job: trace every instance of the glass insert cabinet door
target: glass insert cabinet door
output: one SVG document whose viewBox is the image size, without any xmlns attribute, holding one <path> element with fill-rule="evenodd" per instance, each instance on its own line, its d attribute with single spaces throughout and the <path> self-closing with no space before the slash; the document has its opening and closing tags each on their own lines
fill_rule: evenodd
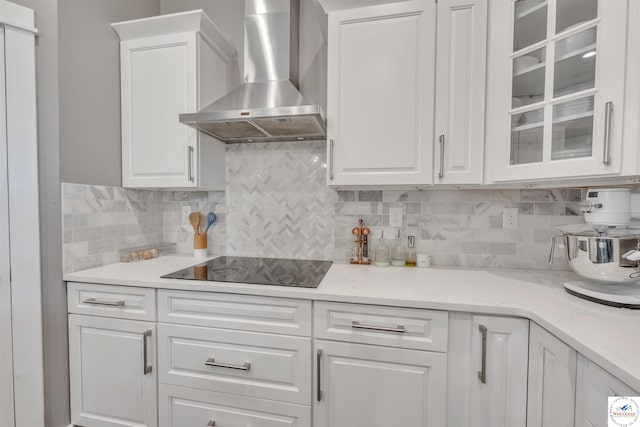
<svg viewBox="0 0 640 427">
<path fill-rule="evenodd" d="M 510 28 L 504 24 L 490 35 L 500 69 L 494 69 L 494 81 L 488 87 L 503 87 L 493 94 L 500 130 L 494 137 L 498 138 L 501 149 L 493 153 L 499 157 L 494 169 L 494 180 L 516 180 L 614 174 L 620 171 L 621 157 L 622 112 L 624 92 L 626 42 L 627 0 L 499 0 L 492 3 L 494 22 L 507 22 Z"/>
</svg>

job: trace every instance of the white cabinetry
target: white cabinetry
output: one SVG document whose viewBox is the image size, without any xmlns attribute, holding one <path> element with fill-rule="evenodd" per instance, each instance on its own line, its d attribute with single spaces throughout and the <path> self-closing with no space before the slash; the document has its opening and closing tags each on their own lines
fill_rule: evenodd
<svg viewBox="0 0 640 427">
<path fill-rule="evenodd" d="M 314 410 L 314 427 L 388 426 L 393 425 L 408 427 L 436 427 L 445 425 L 446 383 L 446 336 L 447 323 L 446 312 L 333 303 L 316 303 L 314 310 L 314 336 L 323 338 L 314 340 L 315 363 Z M 426 348 L 438 349 L 443 352 L 414 350 L 408 348 Z M 341 340 L 346 342 L 332 342 L 327 339 Z"/>
<path fill-rule="evenodd" d="M 200 292 L 188 292 L 161 290 L 158 294 L 159 325 L 158 362 L 160 389 L 160 427 L 174 427 L 218 425 L 264 427 L 311 427 L 311 301 Z"/>
<path fill-rule="evenodd" d="M 328 109 L 327 114 L 328 166 L 328 184 L 332 186 L 427 185 L 432 183 L 434 83 L 435 73 L 435 41 L 436 5 L 434 0 L 415 0 L 389 4 L 334 11 L 329 10 L 328 37 Z"/>
<path fill-rule="evenodd" d="M 485 113 L 485 88 L 487 37 L 487 0 L 439 0 L 438 5 L 437 27 L 438 31 L 437 40 L 436 109 L 435 130 L 434 183 L 439 184 L 483 184 Z"/>
<path fill-rule="evenodd" d="M 534 323 L 531 322 L 529 344 L 528 404 L 527 409 L 527 427 L 573 427 L 576 392 L 576 365 L 577 355 L 576 351 Z"/>
<path fill-rule="evenodd" d="M 73 424 L 84 427 L 157 427 L 157 394 L 155 290 L 151 289 L 117 286 L 96 285 L 83 283 L 68 283 L 69 339 L 71 419 Z"/>
<path fill-rule="evenodd" d="M 179 122 L 178 114 L 194 112 L 226 94 L 230 88 L 229 63 L 236 52 L 207 16 L 200 10 L 112 24 L 120 37 L 122 117 L 122 170 L 124 187 L 145 188 L 197 188 L 220 190 L 225 189 L 225 148 L 224 144 Z"/>
<path fill-rule="evenodd" d="M 575 412 L 575 427 L 608 427 L 608 396 L 638 396 L 640 392 L 632 389 L 628 386 L 617 379 L 588 359 L 579 354 L 577 364 L 577 390 Z"/>
<path fill-rule="evenodd" d="M 152 427 L 157 426 L 157 387 L 155 367 L 155 323 L 129 320 L 104 318 L 95 316 L 69 315 L 69 344 L 71 399 L 71 420 L 73 424 L 85 427 L 104 427 L 129 426 Z"/>
<path fill-rule="evenodd" d="M 626 60 L 628 1 L 584 0 L 497 0 L 490 3 L 489 64 L 487 113 L 488 177 L 491 182 L 617 175 L 621 172 L 623 149 L 623 120 Z"/>
<path fill-rule="evenodd" d="M 451 427 L 517 427 L 526 425 L 528 337 L 529 320 L 524 319 L 451 313 L 449 319 L 448 381 L 447 398 L 447 425 Z"/>
</svg>

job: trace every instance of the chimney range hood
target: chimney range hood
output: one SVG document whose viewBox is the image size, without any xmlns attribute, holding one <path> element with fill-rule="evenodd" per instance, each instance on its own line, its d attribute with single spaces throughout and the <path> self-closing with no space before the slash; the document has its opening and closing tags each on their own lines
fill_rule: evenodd
<svg viewBox="0 0 640 427">
<path fill-rule="evenodd" d="M 298 46 L 299 0 L 245 0 L 244 54 L 244 83 L 226 95 L 196 113 L 180 114 L 180 122 L 195 128 L 227 143 L 308 140 L 326 139 L 326 127 L 321 106 L 313 104 L 308 104 L 289 78 L 296 81 L 298 73 Z"/>
</svg>

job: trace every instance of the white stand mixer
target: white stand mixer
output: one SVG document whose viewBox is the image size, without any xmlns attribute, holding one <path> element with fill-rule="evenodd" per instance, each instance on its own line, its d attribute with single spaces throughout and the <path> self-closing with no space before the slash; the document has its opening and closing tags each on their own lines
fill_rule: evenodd
<svg viewBox="0 0 640 427">
<path fill-rule="evenodd" d="M 640 223 L 633 223 L 632 219 L 640 219 L 640 194 L 630 194 L 629 188 L 605 188 L 601 189 L 588 189 L 586 198 L 581 204 L 581 209 L 584 214 L 586 224 L 557 227 L 563 234 L 564 245 L 569 265 L 583 280 L 564 283 L 564 287 L 570 294 L 599 303 L 624 308 L 640 309 Z M 552 249 L 549 262 L 552 263 L 555 236 L 552 240 Z"/>
</svg>

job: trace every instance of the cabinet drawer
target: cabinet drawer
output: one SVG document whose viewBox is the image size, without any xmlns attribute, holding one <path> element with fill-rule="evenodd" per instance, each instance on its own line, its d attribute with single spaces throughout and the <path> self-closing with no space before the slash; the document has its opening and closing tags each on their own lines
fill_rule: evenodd
<svg viewBox="0 0 640 427">
<path fill-rule="evenodd" d="M 158 347 L 159 381 L 163 383 L 234 394 L 310 405 L 311 359 L 311 339 L 307 338 L 238 331 L 176 325 L 159 324 L 158 329 Z"/>
<path fill-rule="evenodd" d="M 412 349 L 446 352 L 447 344 L 448 312 L 440 311 L 339 303 L 316 302 L 314 306 L 314 337 L 319 339 L 334 340 Z"/>
<path fill-rule="evenodd" d="M 163 322 L 249 331 L 305 336 L 311 336 L 311 301 L 242 295 L 198 292 L 160 290 L 158 294 L 159 300 L 159 321 Z"/>
<path fill-rule="evenodd" d="M 160 427 L 183 427 L 192 426 L 205 427 L 209 425 L 221 426 L 250 427 L 311 427 L 311 407 L 246 397 L 242 397 L 221 393 L 197 390 L 162 384 L 159 389 Z"/>
<path fill-rule="evenodd" d="M 120 286 L 89 284 L 71 282 L 67 284 L 68 313 L 82 314 L 117 318 L 138 320 L 155 321 L 156 317 L 155 289 Z"/>
</svg>

